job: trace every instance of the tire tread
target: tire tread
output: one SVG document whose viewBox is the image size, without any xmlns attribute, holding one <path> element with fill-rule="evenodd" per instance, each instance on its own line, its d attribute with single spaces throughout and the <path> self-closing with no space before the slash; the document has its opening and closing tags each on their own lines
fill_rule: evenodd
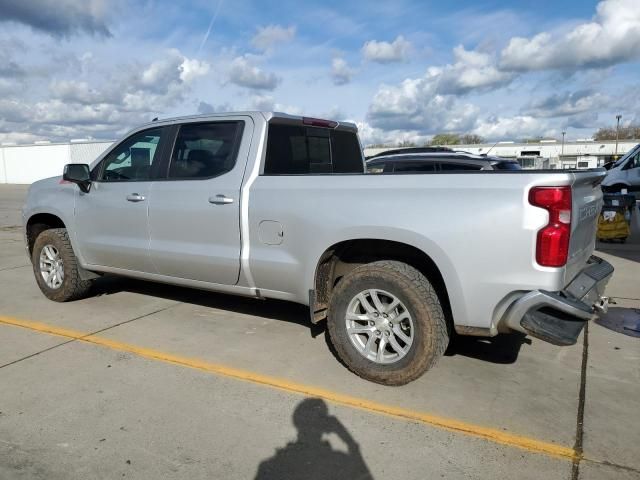
<svg viewBox="0 0 640 480">
<path fill-rule="evenodd" d="M 443 355 L 449 343 L 449 331 L 439 297 L 429 280 L 417 269 L 405 263 L 392 260 L 380 260 L 357 267 L 346 275 L 337 286 L 333 293 L 329 308 L 328 323 L 329 336 L 338 355 L 348 369 L 362 378 L 386 385 L 403 385 L 417 379 L 425 372 L 434 366 Z M 406 293 L 414 297 L 421 305 L 416 315 L 428 319 L 420 324 L 425 348 L 415 359 L 399 371 L 375 364 L 363 357 L 355 359 L 347 350 L 351 345 L 344 345 L 338 330 L 341 319 L 336 318 L 337 298 L 353 282 L 363 277 L 382 277 L 389 279 L 402 286 Z"/>
<path fill-rule="evenodd" d="M 64 302 L 76 300 L 85 297 L 94 282 L 91 280 L 83 280 L 80 275 L 78 261 L 73 250 L 66 228 L 51 228 L 43 231 L 36 239 L 33 250 L 32 262 L 37 281 L 42 291 L 49 299 L 60 302 Z M 58 249 L 63 259 L 65 272 L 64 283 L 60 289 L 54 290 L 50 289 L 44 285 L 39 270 L 39 255 L 43 243 L 51 243 Z"/>
</svg>

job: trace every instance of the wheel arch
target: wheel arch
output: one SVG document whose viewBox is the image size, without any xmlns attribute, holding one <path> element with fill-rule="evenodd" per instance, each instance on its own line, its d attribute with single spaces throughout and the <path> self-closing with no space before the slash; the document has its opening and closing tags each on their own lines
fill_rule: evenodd
<svg viewBox="0 0 640 480">
<path fill-rule="evenodd" d="M 29 255 L 33 254 L 33 247 L 36 239 L 43 231 L 54 228 L 68 228 L 62 219 L 62 218 L 57 215 L 50 213 L 42 212 L 31 215 L 25 225 L 25 231 L 26 239 Z"/>
<path fill-rule="evenodd" d="M 438 263 L 432 257 L 419 248 L 403 242 L 392 240 L 376 238 L 357 238 L 337 242 L 326 249 L 319 258 L 316 264 L 312 288 L 309 299 L 310 311 L 312 322 L 316 323 L 326 318 L 326 314 L 332 291 L 344 276 L 358 266 L 380 260 L 394 260 L 409 264 L 421 272 L 431 282 L 439 296 L 448 322 L 453 322 L 450 284 Z"/>
</svg>

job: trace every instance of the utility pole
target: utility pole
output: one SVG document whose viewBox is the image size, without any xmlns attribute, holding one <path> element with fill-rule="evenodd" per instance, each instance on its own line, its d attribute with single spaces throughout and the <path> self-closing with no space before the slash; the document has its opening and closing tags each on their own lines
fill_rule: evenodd
<svg viewBox="0 0 640 480">
<path fill-rule="evenodd" d="M 618 114 L 619 115 L 616 115 L 617 122 L 616 131 L 616 138 L 615 151 L 614 155 L 615 159 L 617 159 L 617 155 L 619 136 L 619 126 L 622 115 Z"/>
<path fill-rule="evenodd" d="M 562 140 L 561 153 L 559 158 L 561 169 L 563 165 L 562 163 L 562 159 L 564 152 L 564 147 L 566 131 L 562 131 Z"/>
</svg>

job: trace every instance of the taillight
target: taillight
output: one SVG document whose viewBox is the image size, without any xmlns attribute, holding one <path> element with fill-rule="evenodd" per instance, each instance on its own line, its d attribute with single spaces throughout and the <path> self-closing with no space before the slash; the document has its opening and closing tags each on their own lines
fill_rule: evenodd
<svg viewBox="0 0 640 480">
<path fill-rule="evenodd" d="M 529 193 L 529 204 L 546 209 L 549 213 L 549 223 L 537 233 L 536 260 L 539 265 L 551 267 L 560 267 L 566 264 L 568 256 L 571 226 L 572 193 L 570 185 L 560 187 L 533 187 Z"/>
</svg>

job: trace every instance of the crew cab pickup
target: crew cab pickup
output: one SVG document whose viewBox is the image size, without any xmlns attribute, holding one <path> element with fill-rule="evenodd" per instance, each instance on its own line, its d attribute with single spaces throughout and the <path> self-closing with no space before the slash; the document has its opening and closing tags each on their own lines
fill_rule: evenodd
<svg viewBox="0 0 640 480">
<path fill-rule="evenodd" d="M 330 338 L 340 359 L 356 374 L 384 385 L 400 385 L 418 378 L 442 356 L 452 334 L 489 336 L 516 330 L 558 345 L 574 344 L 586 322 L 608 308 L 604 288 L 614 269 L 606 261 L 593 256 L 597 215 L 601 210 L 603 170 L 557 171 L 441 171 L 425 174 L 367 174 L 355 124 L 274 113 L 244 112 L 158 120 L 133 130 L 90 165 L 67 164 L 63 176 L 33 183 L 23 210 L 26 246 L 40 290 L 53 301 L 70 301 L 87 295 L 94 278 L 106 273 L 251 297 L 283 299 L 308 305 L 310 322 L 326 321 Z"/>
</svg>

